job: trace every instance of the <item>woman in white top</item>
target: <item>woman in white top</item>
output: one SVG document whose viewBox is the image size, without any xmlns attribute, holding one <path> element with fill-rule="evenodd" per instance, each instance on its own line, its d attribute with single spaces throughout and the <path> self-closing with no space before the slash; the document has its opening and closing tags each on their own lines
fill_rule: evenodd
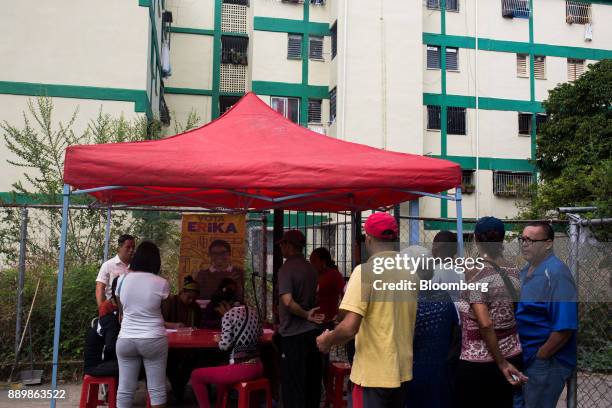
<svg viewBox="0 0 612 408">
<path fill-rule="evenodd" d="M 116 348 L 119 366 L 119 384 L 117 398 L 117 408 L 131 407 L 141 365 L 143 362 L 146 371 L 147 385 L 152 407 L 165 407 L 166 401 L 165 379 L 168 345 L 161 309 L 161 302 L 169 296 L 169 286 L 167 280 L 159 276 L 161 262 L 159 249 L 154 243 L 144 241 L 138 246 L 130 265 L 128 273 L 120 277 L 117 287 L 117 296 L 123 310 L 123 318 Z"/>
</svg>

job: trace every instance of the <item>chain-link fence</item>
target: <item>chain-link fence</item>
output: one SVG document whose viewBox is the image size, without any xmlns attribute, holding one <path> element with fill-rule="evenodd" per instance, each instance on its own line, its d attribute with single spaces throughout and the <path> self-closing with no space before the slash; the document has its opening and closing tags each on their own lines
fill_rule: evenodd
<svg viewBox="0 0 612 408">
<path fill-rule="evenodd" d="M 610 248 L 597 240 L 597 235 L 590 226 L 575 224 L 573 230 L 568 222 L 554 222 L 555 235 L 554 248 L 556 254 L 572 268 L 579 290 L 578 370 L 577 383 L 578 407 L 607 407 L 612 405 L 612 309 L 611 296 L 612 288 Z M 93 300 L 93 284 L 103 253 L 106 211 L 76 206 L 71 212 L 73 235 L 69 236 L 75 258 L 66 272 L 63 313 L 62 332 L 62 351 L 64 368 L 71 359 L 80 366 L 79 357 L 82 353 L 82 333 L 91 316 L 96 314 Z M 37 284 L 41 281 L 31 317 L 33 357 L 37 364 L 51 360 L 56 288 L 56 260 L 59 235 L 59 208 L 30 208 L 26 218 L 28 247 L 23 265 L 27 271 L 23 285 L 23 302 L 19 313 L 25 322 Z M 354 241 L 362 226 L 351 221 L 361 219 L 348 212 L 333 213 L 284 211 L 283 230 L 300 229 L 307 238 L 306 257 L 318 246 L 329 250 L 341 273 L 347 278 L 351 274 L 355 251 Z M 270 322 L 274 320 L 273 306 L 276 301 L 273 296 L 273 216 L 269 213 L 247 214 L 245 263 L 247 300 L 260 311 L 261 317 Z M 24 221 L 22 210 L 2 208 L 0 212 L 2 216 L 2 242 L 5 248 L 12 248 L 4 257 L 0 266 L 0 338 L 0 362 L 4 374 L 13 362 L 14 352 L 17 289 L 19 285 L 19 256 L 20 229 Z M 436 234 L 441 230 L 456 230 L 455 220 L 449 219 L 400 216 L 400 242 L 410 243 L 410 224 L 418 231 L 417 243 L 430 248 Z M 507 232 L 504 254 L 520 268 L 524 263 L 517 238 L 527 221 L 517 220 L 504 220 Z M 178 270 L 178 245 L 181 236 L 166 236 L 164 270 L 170 281 L 177 281 L 172 271 Z M 132 230 L 136 221 L 133 212 L 113 212 L 111 243 L 121 233 Z M 465 220 L 464 225 L 465 256 L 476 254 L 472 232 L 475 220 Z M 157 228 L 146 232 L 148 238 L 159 239 L 165 234 Z M 165 221 L 170 225 L 179 226 L 180 215 L 175 213 Z M 334 351 L 334 359 L 345 359 L 342 348 Z M 30 348 L 29 336 L 25 336 L 23 351 Z M 147 211 L 147 217 L 158 217 Z"/>
</svg>

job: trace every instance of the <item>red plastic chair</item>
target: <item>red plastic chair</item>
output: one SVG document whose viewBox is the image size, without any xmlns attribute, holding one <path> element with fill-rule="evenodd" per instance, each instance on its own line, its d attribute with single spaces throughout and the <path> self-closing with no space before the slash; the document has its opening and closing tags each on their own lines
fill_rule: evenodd
<svg viewBox="0 0 612 408">
<path fill-rule="evenodd" d="M 326 387 L 325 407 L 342 408 L 346 407 L 347 405 L 343 398 L 344 390 L 344 384 L 345 378 L 350 374 L 351 368 L 351 364 L 344 362 L 331 362 L 329 369 Z"/>
<path fill-rule="evenodd" d="M 267 408 L 272 408 L 272 398 L 270 384 L 267 378 L 261 378 L 256 380 L 237 383 L 232 388 L 238 391 L 238 408 L 249 408 L 250 404 L 250 393 L 256 391 L 264 391 L 266 396 L 266 402 Z M 221 405 L 217 404 L 217 407 L 225 408 L 227 406 L 229 394 L 229 388 L 224 393 L 218 397 L 218 401 L 222 401 Z"/>
<path fill-rule="evenodd" d="M 117 378 L 113 377 L 96 377 L 85 375 L 83 381 L 79 408 L 95 408 L 101 405 L 108 405 L 109 408 L 116 408 L 117 386 L 118 388 Z M 99 386 L 103 384 L 108 385 L 108 402 L 98 399 Z"/>
</svg>

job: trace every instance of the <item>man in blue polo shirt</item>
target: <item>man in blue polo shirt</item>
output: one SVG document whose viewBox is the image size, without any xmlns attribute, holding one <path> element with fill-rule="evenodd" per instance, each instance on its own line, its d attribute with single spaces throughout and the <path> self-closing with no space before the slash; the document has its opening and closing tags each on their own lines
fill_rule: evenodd
<svg viewBox="0 0 612 408">
<path fill-rule="evenodd" d="M 523 256 L 528 263 L 520 273 L 522 287 L 521 298 L 516 311 L 516 317 L 525 364 L 524 374 L 530 379 L 523 387 L 524 406 L 521 398 L 515 399 L 515 407 L 538 408 L 555 407 L 566 382 L 575 370 L 576 361 L 577 299 L 575 282 L 569 269 L 553 252 L 554 232 L 550 224 L 543 222 L 535 222 L 527 225 L 519 239 Z"/>
</svg>

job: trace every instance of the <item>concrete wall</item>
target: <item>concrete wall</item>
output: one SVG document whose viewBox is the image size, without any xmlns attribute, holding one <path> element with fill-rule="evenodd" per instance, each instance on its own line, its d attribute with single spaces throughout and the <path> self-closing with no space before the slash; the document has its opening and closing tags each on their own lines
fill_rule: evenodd
<svg viewBox="0 0 612 408">
<path fill-rule="evenodd" d="M 173 75 L 165 80 L 165 85 L 169 87 L 177 87 L 203 89 L 212 89 L 212 71 L 213 43 L 213 37 L 200 35 L 172 33 L 171 59 Z"/>
<path fill-rule="evenodd" d="M 556 0 L 539 0 L 534 2 L 534 42 L 539 43 L 567 46 L 595 48 L 598 49 L 608 49 L 612 48 L 612 8 L 610 5 L 598 4 L 592 4 L 591 8 L 593 35 L 592 41 L 584 41 L 585 25 L 579 24 L 568 24 L 566 21 L 566 13 L 565 2 Z"/>
<path fill-rule="evenodd" d="M 422 153 L 422 117 L 420 109 L 414 107 L 422 105 L 422 73 L 420 69 L 414 70 L 418 65 L 406 50 L 421 48 L 422 16 L 408 3 L 384 0 L 380 2 L 351 2 L 348 6 L 348 34 L 350 41 L 345 49 L 341 50 L 344 29 L 340 22 L 344 15 L 342 9 L 339 13 L 339 42 L 338 65 L 344 66 L 344 57 L 347 65 L 346 82 L 343 82 L 342 68 L 339 68 L 338 83 L 338 99 L 347 98 L 339 104 L 346 109 L 345 121 L 346 131 L 346 139 L 392 150 L 418 153 Z M 343 84 L 347 89 L 346 96 L 342 90 Z"/>
<path fill-rule="evenodd" d="M 129 121 L 143 115 L 134 112 L 134 102 L 121 102 L 66 98 L 53 98 L 52 128 L 58 131 L 60 122 L 67 125 L 70 121 L 76 109 L 78 109 L 77 117 L 72 127 L 75 135 L 81 135 L 87 130 L 89 123 L 97 117 L 101 109 L 103 114 L 108 114 L 114 118 L 123 117 Z M 36 131 L 40 132 L 34 119 L 29 112 L 28 103 L 30 99 L 36 107 L 36 98 L 25 96 L 0 94 L 0 119 L 19 129 L 24 128 L 24 111 L 27 115 L 31 125 Z M 7 160 L 21 161 L 7 149 L 4 139 L 1 139 L 0 146 L 0 187 L 0 192 L 12 191 L 11 184 L 20 180 L 27 186 L 22 173 L 26 172 L 32 174 L 32 170 L 10 165 Z"/>
<path fill-rule="evenodd" d="M 297 83 L 301 83 L 301 77 L 302 73 L 301 69 L 302 59 L 287 59 L 288 37 L 288 33 L 283 33 L 260 31 L 253 31 L 253 36 L 249 45 L 253 51 L 253 56 L 252 60 L 249 64 L 252 72 L 252 81 L 267 81 Z"/>
<path fill-rule="evenodd" d="M 186 95 L 166 94 L 165 98 L 170 110 L 172 122 L 166 131 L 166 136 L 170 136 L 176 134 L 175 127 L 178 121 L 179 127 L 184 127 L 191 111 L 195 112 L 200 118 L 198 125 L 202 125 L 211 121 L 211 106 L 212 98 L 208 96 L 190 95 Z"/>
<path fill-rule="evenodd" d="M 147 89 L 147 71 L 145 67 L 148 60 L 149 23 L 148 8 L 138 6 L 138 1 L 111 0 L 103 2 L 86 2 L 75 0 L 59 0 L 51 2 L 25 0 L 7 3 L 0 14 L 0 24 L 5 34 L 0 40 L 0 55 L 3 62 L 0 72 L 0 80 L 5 81 L 138 89 Z"/>
<path fill-rule="evenodd" d="M 214 29 L 214 0 L 199 0 L 195 1 L 189 0 L 166 0 L 166 8 L 173 13 L 173 25 L 177 27 L 208 29 Z"/>
</svg>

